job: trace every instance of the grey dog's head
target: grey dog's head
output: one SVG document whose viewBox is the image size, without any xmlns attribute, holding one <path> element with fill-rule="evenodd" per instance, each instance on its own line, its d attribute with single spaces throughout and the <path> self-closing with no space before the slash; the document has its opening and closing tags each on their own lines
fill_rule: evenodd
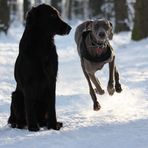
<svg viewBox="0 0 148 148">
<path fill-rule="evenodd" d="M 103 42 L 109 39 L 110 41 L 113 37 L 113 30 L 112 23 L 106 19 L 96 19 L 98 20 L 91 21 L 89 25 L 89 28 L 87 29 L 91 30 L 94 37 L 97 41 L 98 42 Z"/>
</svg>

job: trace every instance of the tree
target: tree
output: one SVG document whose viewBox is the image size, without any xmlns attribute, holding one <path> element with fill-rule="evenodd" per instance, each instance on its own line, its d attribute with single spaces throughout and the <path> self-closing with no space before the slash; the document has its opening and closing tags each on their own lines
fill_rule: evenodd
<svg viewBox="0 0 148 148">
<path fill-rule="evenodd" d="M 10 25 L 10 8 L 8 4 L 8 0 L 0 0 L 0 31 L 4 31 L 6 34 Z"/>
<path fill-rule="evenodd" d="M 62 1 L 62 15 L 63 17 L 68 19 L 71 20 L 72 18 L 72 2 L 74 1 L 70 0 L 66 0 L 68 1 Z"/>
<path fill-rule="evenodd" d="M 61 0 L 51 0 L 51 5 L 56 8 L 60 13 L 61 11 L 61 6 L 60 8 Z"/>
<path fill-rule="evenodd" d="M 102 14 L 101 6 L 102 6 L 104 0 L 89 0 L 90 12 L 90 17 L 94 17 L 98 16 Z"/>
<path fill-rule="evenodd" d="M 64 0 L 62 2 L 63 9 L 62 7 L 62 12 L 63 16 L 69 19 L 76 18 L 83 19 L 87 19 L 89 15 L 88 16 L 89 12 L 88 5 L 89 4 L 89 0 L 68 0 L 64 1 Z"/>
<path fill-rule="evenodd" d="M 23 3 L 23 9 L 24 11 L 23 16 L 25 22 L 26 19 L 26 14 L 31 7 L 31 5 L 30 0 L 24 0 Z"/>
<path fill-rule="evenodd" d="M 43 1 L 39 0 L 34 0 L 35 5 L 37 5 L 41 3 Z"/>
<path fill-rule="evenodd" d="M 126 0 L 114 0 L 115 12 L 115 32 L 117 33 L 123 31 L 129 31 L 130 29 L 128 25 L 128 16 L 127 5 Z"/>
<path fill-rule="evenodd" d="M 138 0 L 136 1 L 135 10 L 135 16 L 134 25 L 132 33 L 132 39 L 134 40 L 138 40 L 148 37 L 148 13 L 147 15 L 148 9 L 148 3 L 147 3 L 148 1 L 146 0 Z"/>
</svg>

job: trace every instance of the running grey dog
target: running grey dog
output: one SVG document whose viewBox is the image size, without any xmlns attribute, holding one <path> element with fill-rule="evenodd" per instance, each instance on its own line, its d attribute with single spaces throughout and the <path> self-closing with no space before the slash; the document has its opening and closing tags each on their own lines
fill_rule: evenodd
<svg viewBox="0 0 148 148">
<path fill-rule="evenodd" d="M 98 111 L 101 107 L 98 101 L 95 93 L 102 95 L 106 92 L 101 88 L 100 81 L 96 78 L 95 73 L 97 70 L 101 70 L 104 65 L 104 64 L 109 63 L 109 79 L 107 88 L 109 95 L 113 95 L 115 91 L 119 93 L 122 91 L 121 85 L 119 81 L 119 74 L 117 70 L 117 68 L 115 64 L 115 53 L 109 42 L 113 37 L 113 30 L 112 23 L 106 19 L 96 19 L 98 20 L 84 22 L 77 27 L 76 30 L 75 35 L 75 39 L 77 46 L 78 53 L 80 57 L 82 69 L 86 78 L 88 82 L 89 87 L 91 96 L 93 101 L 93 107 L 95 111 Z M 94 90 L 92 86 L 92 85 L 92 81 L 96 88 Z M 115 86 L 114 83 L 114 79 L 115 81 Z"/>
</svg>

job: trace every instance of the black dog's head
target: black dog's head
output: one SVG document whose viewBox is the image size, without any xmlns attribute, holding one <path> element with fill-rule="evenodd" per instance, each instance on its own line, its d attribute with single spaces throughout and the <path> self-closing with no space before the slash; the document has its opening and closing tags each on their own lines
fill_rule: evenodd
<svg viewBox="0 0 148 148">
<path fill-rule="evenodd" d="M 69 34 L 71 27 L 61 19 L 60 14 L 54 7 L 45 4 L 41 4 L 40 6 L 34 7 L 28 12 L 26 22 L 26 26 L 33 27 L 37 29 L 43 30 L 44 31 L 49 32 L 53 35 L 58 34 L 58 35 L 62 35 Z"/>
</svg>

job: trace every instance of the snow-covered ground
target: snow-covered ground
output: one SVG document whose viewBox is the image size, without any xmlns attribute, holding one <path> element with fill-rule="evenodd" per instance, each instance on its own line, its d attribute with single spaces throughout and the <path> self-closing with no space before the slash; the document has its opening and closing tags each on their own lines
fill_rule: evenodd
<svg viewBox="0 0 148 148">
<path fill-rule="evenodd" d="M 70 35 L 62 37 L 56 36 L 57 51 L 59 55 L 59 68 L 57 84 L 57 118 L 64 123 L 64 127 L 60 131 L 48 130 L 43 129 L 38 132 L 30 132 L 26 130 L 13 129 L 8 127 L 7 122 L 11 99 L 10 100 L 11 93 L 15 88 L 15 83 L 13 75 L 14 64 L 18 51 L 18 44 L 24 28 L 18 24 L 14 24 L 9 31 L 8 36 L 0 33 L 0 148 L 12 148 L 16 147 L 21 148 L 67 148 L 96 148 L 94 147 L 103 148 L 148 148 L 148 93 L 147 95 L 148 87 L 148 39 L 136 42 L 130 40 L 131 33 L 127 32 L 116 35 L 111 43 L 116 50 L 116 62 L 119 70 L 121 83 L 124 91 L 120 94 L 114 94 L 114 96 L 110 96 L 106 93 L 103 97 L 98 95 L 98 99 L 102 107 L 100 111 L 97 112 L 93 111 L 92 105 L 92 101 L 89 95 L 88 86 L 82 72 L 78 55 L 77 56 L 76 46 L 74 42 L 74 27 Z M 108 64 L 101 71 L 97 72 L 97 76 L 101 79 L 102 85 L 106 90 L 108 78 Z"/>
</svg>

